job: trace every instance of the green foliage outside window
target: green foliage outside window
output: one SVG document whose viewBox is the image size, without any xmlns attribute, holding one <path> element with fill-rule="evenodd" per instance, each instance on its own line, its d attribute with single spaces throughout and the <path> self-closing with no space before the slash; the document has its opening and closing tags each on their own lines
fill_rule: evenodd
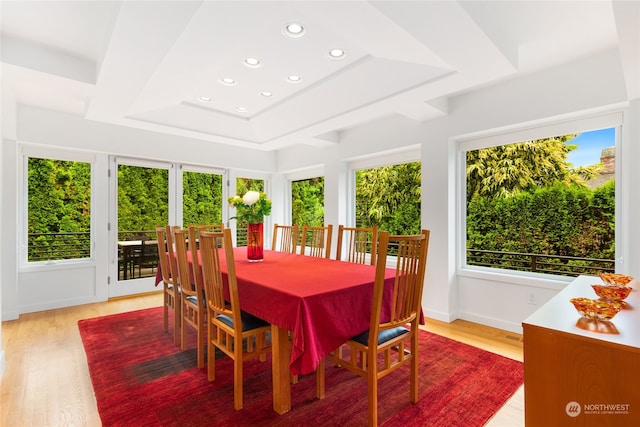
<svg viewBox="0 0 640 427">
<path fill-rule="evenodd" d="M 316 226 L 324 226 L 324 177 L 316 177 L 316 178 L 294 181 L 291 184 L 292 198 L 292 224 L 302 227 L 303 225 Z"/>
<path fill-rule="evenodd" d="M 392 234 L 418 234 L 421 229 L 421 162 L 412 162 L 396 165 L 356 171 L 356 225 L 360 227 L 369 227 L 373 225 L 378 225 L 380 230 L 388 231 Z"/>
<path fill-rule="evenodd" d="M 218 224 L 222 222 L 222 175 L 194 172 L 183 172 L 183 227 L 187 227 L 192 224 Z"/>
<path fill-rule="evenodd" d="M 134 231 L 148 231 L 150 236 L 154 235 L 156 226 L 168 224 L 168 170 L 164 169 L 142 167 L 126 165 L 118 165 L 118 229 L 119 233 Z M 119 239 L 125 239 L 132 236 L 119 235 Z"/>
<path fill-rule="evenodd" d="M 578 135 L 571 134 L 557 137 L 514 143 L 467 152 L 466 180 L 467 184 L 467 202 L 476 196 L 503 197 L 508 197 L 524 191 L 535 191 L 537 188 L 552 185 L 559 182 L 568 185 L 575 184 L 584 185 L 585 181 L 596 176 L 600 169 L 599 165 L 574 168 L 567 162 L 567 154 L 578 146 L 567 143 Z"/>
<path fill-rule="evenodd" d="M 467 212 L 467 248 L 472 249 L 495 250 L 499 251 L 607 259 L 613 259 L 615 255 L 614 233 L 615 227 L 615 181 L 610 181 L 601 187 L 593 191 L 581 186 L 568 186 L 561 184 L 540 188 L 532 192 L 523 192 L 508 198 L 475 197 L 470 201 Z"/>
<path fill-rule="evenodd" d="M 28 251 L 27 258 L 29 262 L 62 259 L 86 258 L 90 256 L 91 194 L 91 164 L 84 162 L 66 161 L 36 158 L 28 158 Z"/>
</svg>

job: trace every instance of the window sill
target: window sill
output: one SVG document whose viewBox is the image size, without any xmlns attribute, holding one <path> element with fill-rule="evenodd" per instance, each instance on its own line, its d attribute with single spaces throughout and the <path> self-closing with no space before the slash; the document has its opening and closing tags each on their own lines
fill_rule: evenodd
<svg viewBox="0 0 640 427">
<path fill-rule="evenodd" d="M 21 265 L 19 269 L 19 273 L 25 273 L 60 270 L 65 270 L 83 268 L 93 268 L 96 266 L 96 262 L 91 259 L 83 259 L 81 260 L 63 260 L 43 262 L 37 262 Z"/>
<path fill-rule="evenodd" d="M 569 283 L 576 278 L 572 277 L 558 276 L 546 274 L 526 272 L 520 272 L 509 270 L 467 266 L 458 269 L 457 274 L 459 276 L 512 284 L 557 290 L 563 289 Z"/>
</svg>

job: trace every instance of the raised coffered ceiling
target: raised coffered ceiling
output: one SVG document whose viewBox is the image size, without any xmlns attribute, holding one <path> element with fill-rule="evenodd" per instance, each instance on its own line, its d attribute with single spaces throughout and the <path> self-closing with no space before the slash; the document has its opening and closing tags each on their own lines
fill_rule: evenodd
<svg viewBox="0 0 640 427">
<path fill-rule="evenodd" d="M 247 147 L 270 150 L 297 144 L 325 145 L 339 143 L 340 131 L 390 115 L 400 114 L 419 122 L 447 115 L 449 97 L 525 73 L 529 73 L 618 46 L 618 36 L 612 2 L 457 1 L 303 1 L 281 2 L 259 1 L 120 1 L 1 1 L 3 88 L 11 90 L 17 102 L 80 114 L 92 120 Z M 303 25 L 303 37 L 288 38 L 282 30 L 289 22 Z M 330 59 L 330 49 L 343 49 L 344 59 Z M 246 57 L 260 60 L 258 68 L 243 64 Z M 230 87 L 219 81 L 226 77 L 236 81 Z M 302 78 L 295 84 L 286 80 L 292 74 Z"/>
</svg>

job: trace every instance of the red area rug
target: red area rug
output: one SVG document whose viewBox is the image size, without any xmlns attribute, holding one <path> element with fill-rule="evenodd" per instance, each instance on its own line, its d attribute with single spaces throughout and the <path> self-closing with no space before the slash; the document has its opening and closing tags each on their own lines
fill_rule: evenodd
<svg viewBox="0 0 640 427">
<path fill-rule="evenodd" d="M 182 352 L 172 341 L 172 331 L 165 333 L 162 326 L 162 307 L 78 321 L 99 411 L 104 426 L 352 426 L 367 425 L 367 404 L 366 381 L 345 370 L 328 364 L 326 371 L 326 397 L 320 401 L 315 398 L 315 375 L 302 376 L 297 384 L 292 385 L 292 411 L 279 417 L 272 409 L 271 361 L 245 361 L 244 410 L 233 410 L 232 364 L 228 358 L 220 357 L 216 364 L 216 381 L 207 382 L 206 369 L 197 369 L 195 349 Z M 420 398 L 417 404 L 409 403 L 408 368 L 379 380 L 379 424 L 386 426 L 422 426 L 471 427 L 484 425 L 523 382 L 522 363 L 421 330 L 420 339 Z M 191 349 L 195 342 L 195 331 L 191 337 Z"/>
</svg>

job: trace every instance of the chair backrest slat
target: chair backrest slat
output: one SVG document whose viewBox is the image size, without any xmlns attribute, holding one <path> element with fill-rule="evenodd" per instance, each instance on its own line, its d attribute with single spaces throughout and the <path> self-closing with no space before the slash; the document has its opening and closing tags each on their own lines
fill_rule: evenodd
<svg viewBox="0 0 640 427">
<path fill-rule="evenodd" d="M 367 264 L 376 265 L 376 260 L 378 233 L 378 226 L 366 227 L 346 227 L 339 224 L 336 258 L 338 260 L 342 260 L 354 263 Z"/>
<path fill-rule="evenodd" d="M 284 225 L 274 224 L 274 227 L 271 250 L 289 253 L 296 253 L 297 247 L 299 229 L 297 225 L 288 226 Z"/>
<path fill-rule="evenodd" d="M 166 245 L 169 262 L 169 265 L 172 279 L 175 286 L 179 286 L 179 273 L 177 265 L 177 261 L 175 256 L 174 235 L 175 231 L 181 229 L 177 226 L 166 225 L 166 232 L 165 236 L 166 240 Z"/>
<path fill-rule="evenodd" d="M 166 236 L 167 231 L 167 227 L 157 226 L 156 229 L 156 233 L 158 249 L 158 255 L 160 267 L 161 272 L 163 281 L 165 285 L 172 284 L 171 274 L 168 257 L 167 241 Z"/>
<path fill-rule="evenodd" d="M 331 250 L 332 229 L 333 229 L 331 224 L 324 226 L 312 226 L 304 225 L 302 229 L 301 244 L 300 254 L 323 258 L 329 258 Z"/>
<path fill-rule="evenodd" d="M 195 296 L 199 297 L 201 294 L 201 289 L 195 284 L 193 269 L 189 264 L 187 254 L 187 246 L 186 242 L 187 230 L 175 230 L 174 234 L 175 252 L 176 261 L 179 274 L 180 288 L 184 296 Z"/>
<path fill-rule="evenodd" d="M 223 223 L 218 224 L 202 225 L 189 225 L 188 229 L 189 233 L 189 236 L 187 248 L 191 252 L 192 260 L 197 260 L 199 252 L 199 236 L 204 232 L 220 232 L 225 228 Z M 194 268 L 193 273 L 195 286 L 204 289 L 204 282 L 201 268 Z"/>
</svg>

